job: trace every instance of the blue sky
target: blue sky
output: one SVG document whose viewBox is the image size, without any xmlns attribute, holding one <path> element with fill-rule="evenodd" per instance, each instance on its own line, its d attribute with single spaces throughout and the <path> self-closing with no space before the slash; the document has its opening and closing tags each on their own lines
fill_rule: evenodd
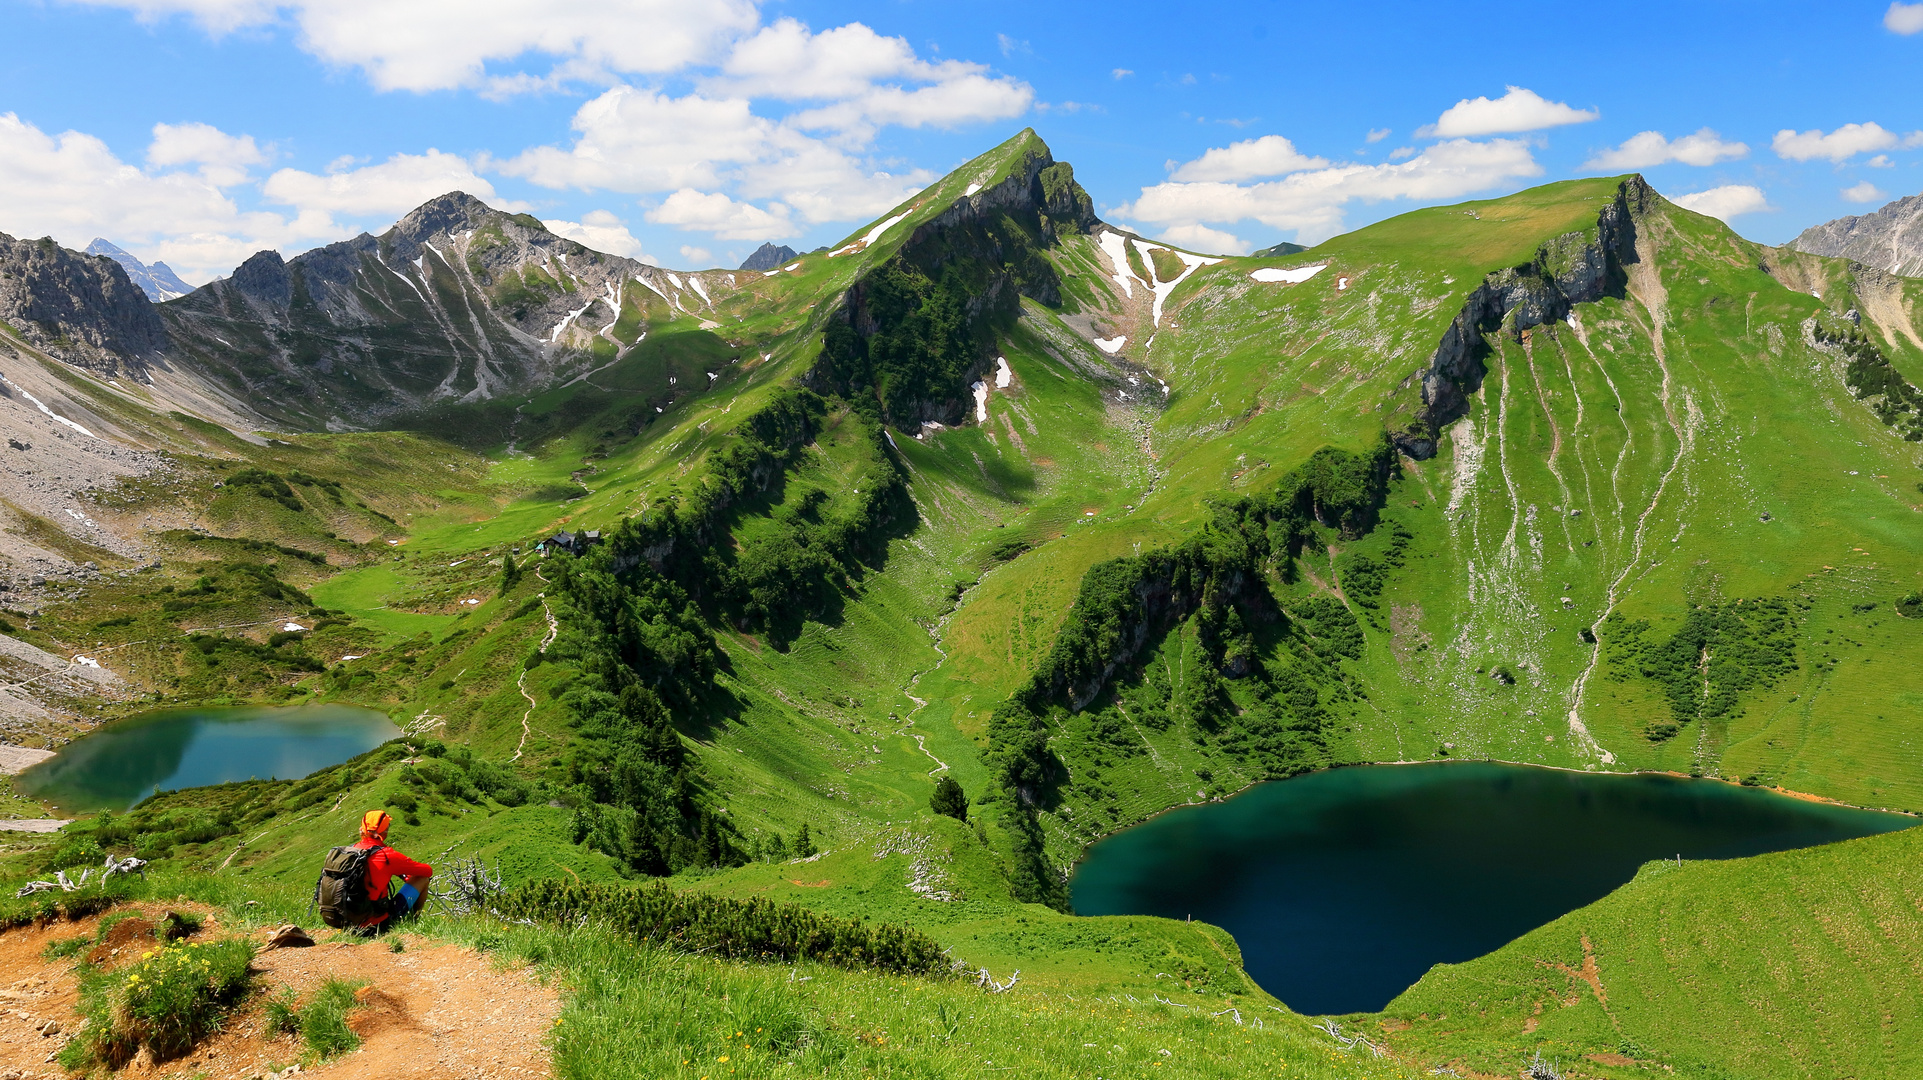
<svg viewBox="0 0 1923 1080">
<path fill-rule="evenodd" d="M 457 187 L 540 218 L 593 246 L 674 266 L 732 265 L 765 238 L 804 249 L 838 240 L 938 175 L 1028 125 L 1075 169 L 1106 218 L 1202 250 L 1237 253 L 1290 238 L 1310 242 L 1417 206 L 1491 195 L 1572 176 L 1641 171 L 1666 195 L 1723 217 L 1750 238 L 1781 243 L 1809 225 L 1923 190 L 1923 3 L 1679 3 L 1657 9 L 1485 1 L 1482 5 L 1108 2 L 1005 3 L 688 0 L 0 0 L 0 231 L 82 246 L 98 234 L 201 283 L 266 246 L 294 252 L 387 224 L 429 196 Z"/>
</svg>

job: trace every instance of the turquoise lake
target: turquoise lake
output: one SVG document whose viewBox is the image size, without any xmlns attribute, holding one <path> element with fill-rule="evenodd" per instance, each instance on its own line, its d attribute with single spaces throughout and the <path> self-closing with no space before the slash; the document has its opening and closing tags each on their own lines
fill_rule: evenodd
<svg viewBox="0 0 1923 1080">
<path fill-rule="evenodd" d="M 1311 1015 L 1377 1011 L 1436 964 L 1469 961 L 1630 881 L 1642 863 L 1661 858 L 1726 859 L 1820 844 L 1915 826 L 1916 818 L 1805 801 L 1719 782 L 1652 775 L 1599 775 L 1487 762 L 1343 768 L 1258 786 L 1224 802 L 1177 809 L 1097 843 L 1077 869 L 1071 885 L 1074 910 L 1081 915 L 1145 914 L 1210 922 L 1235 934 L 1250 977 L 1293 1009 Z"/>
<path fill-rule="evenodd" d="M 380 712 L 342 706 L 302 706 L 298 707 L 229 707 L 156 711 L 109 724 L 61 748 L 55 757 L 29 768 L 18 777 L 19 786 L 30 795 L 56 804 L 64 813 L 127 809 L 154 792 L 253 779 L 294 779 L 347 760 L 401 734 Z"/>
</svg>

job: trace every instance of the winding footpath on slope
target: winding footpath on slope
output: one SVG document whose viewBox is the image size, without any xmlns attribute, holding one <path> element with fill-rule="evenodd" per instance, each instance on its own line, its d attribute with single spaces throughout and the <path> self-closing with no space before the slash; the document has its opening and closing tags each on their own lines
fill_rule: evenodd
<svg viewBox="0 0 1923 1080">
<path fill-rule="evenodd" d="M 522 734 L 516 749 L 509 761 L 518 761 L 523 755 L 526 741 L 531 731 L 530 722 L 531 713 L 538 703 L 534 697 L 525 690 L 525 680 L 529 669 L 524 665 L 517 679 L 517 689 L 528 702 L 528 706 L 521 720 Z M 558 634 L 558 624 L 544 593 L 538 595 L 541 600 L 548 628 L 538 649 L 543 652 L 552 644 Z M 537 570 L 537 577 L 541 576 Z M 545 576 L 540 579 L 546 581 Z"/>
</svg>

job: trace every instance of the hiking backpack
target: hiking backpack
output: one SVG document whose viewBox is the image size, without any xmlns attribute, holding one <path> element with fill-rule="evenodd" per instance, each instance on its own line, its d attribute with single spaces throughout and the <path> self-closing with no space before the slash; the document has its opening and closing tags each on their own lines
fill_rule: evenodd
<svg viewBox="0 0 1923 1080">
<path fill-rule="evenodd" d="M 368 917 L 383 909 L 382 901 L 368 899 L 369 864 L 372 856 L 381 847 L 363 848 L 352 846 L 338 846 L 330 850 L 315 888 L 315 901 L 321 920 L 331 928 L 348 928 L 358 926 Z"/>
</svg>

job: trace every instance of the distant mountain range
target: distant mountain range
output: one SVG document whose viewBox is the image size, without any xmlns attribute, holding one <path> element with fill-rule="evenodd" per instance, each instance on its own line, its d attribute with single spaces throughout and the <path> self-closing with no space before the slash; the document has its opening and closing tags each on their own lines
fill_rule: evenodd
<svg viewBox="0 0 1923 1080">
<path fill-rule="evenodd" d="M 1900 276 L 1923 277 L 1923 193 L 1899 199 L 1870 214 L 1840 218 L 1805 230 L 1791 243 L 1797 250 L 1823 256 L 1844 258 Z"/>
<path fill-rule="evenodd" d="M 154 303 L 158 303 L 184 296 L 193 291 L 193 287 L 183 281 L 163 262 L 145 264 L 116 245 L 102 238 L 95 238 L 85 250 L 87 254 L 109 257 L 122 265 L 132 282 L 140 287 Z"/>
</svg>

